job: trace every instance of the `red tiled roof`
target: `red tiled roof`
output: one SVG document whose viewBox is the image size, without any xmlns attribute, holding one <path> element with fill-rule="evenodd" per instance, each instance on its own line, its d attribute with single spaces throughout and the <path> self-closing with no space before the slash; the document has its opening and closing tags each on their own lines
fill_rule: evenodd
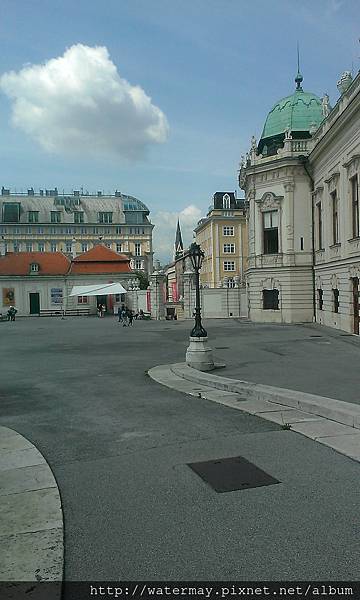
<svg viewBox="0 0 360 600">
<path fill-rule="evenodd" d="M 75 257 L 72 261 L 77 263 L 78 262 L 107 262 L 112 261 L 116 262 L 121 261 L 130 261 L 124 254 L 120 254 L 101 244 L 98 244 L 89 250 Z"/>
<path fill-rule="evenodd" d="M 70 270 L 70 274 L 100 274 L 123 273 L 131 273 L 132 271 L 129 265 L 129 261 L 124 261 L 116 263 L 115 261 L 103 262 L 98 263 L 94 261 L 95 262 L 72 262 Z"/>
<path fill-rule="evenodd" d="M 99 244 L 89 250 L 75 257 L 72 261 L 70 271 L 71 274 L 88 274 L 131 273 L 130 264 L 130 259 L 125 255 L 117 253 L 103 245 Z"/>
<path fill-rule="evenodd" d="M 64 275 L 69 271 L 70 261 L 62 252 L 20 252 L 18 253 L 10 253 L 0 257 L 0 275 L 28 275 L 30 272 L 30 265 L 36 262 L 39 266 L 39 275 Z"/>
</svg>

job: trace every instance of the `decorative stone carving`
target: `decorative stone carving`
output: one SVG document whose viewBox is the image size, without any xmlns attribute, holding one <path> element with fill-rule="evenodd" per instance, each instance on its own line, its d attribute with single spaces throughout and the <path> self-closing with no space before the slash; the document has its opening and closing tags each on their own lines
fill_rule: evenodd
<svg viewBox="0 0 360 600">
<path fill-rule="evenodd" d="M 326 185 L 327 183 L 329 193 L 331 193 L 336 190 L 338 182 L 340 175 L 339 171 L 337 171 L 330 174 L 330 176 L 326 179 L 325 180 Z"/>
<path fill-rule="evenodd" d="M 349 88 L 353 80 L 353 79 L 352 75 L 350 71 L 344 71 L 342 75 L 337 83 L 337 87 L 341 95 Z"/>
<path fill-rule="evenodd" d="M 288 192 L 293 192 L 295 188 L 295 186 L 294 182 L 287 182 L 283 184 L 285 185 L 284 186 L 285 192 L 290 193 Z"/>
<path fill-rule="evenodd" d="M 357 277 L 360 278 L 360 265 L 351 265 L 348 270 L 349 272 L 349 278 L 353 278 Z"/>
<path fill-rule="evenodd" d="M 251 138 L 251 149 L 254 151 L 256 151 L 257 147 L 257 142 L 255 137 L 254 134 Z"/>
<path fill-rule="evenodd" d="M 355 154 L 345 163 L 343 163 L 343 168 L 344 166 L 347 170 L 349 179 L 350 178 L 352 177 L 359 172 L 360 168 L 360 154 Z"/>
<path fill-rule="evenodd" d="M 290 140 L 292 139 L 292 135 L 290 125 L 288 125 L 285 130 L 285 140 Z"/>
<path fill-rule="evenodd" d="M 336 274 L 332 274 L 330 280 L 330 284 L 332 289 L 339 289 L 340 285 L 339 278 Z"/>
<path fill-rule="evenodd" d="M 325 93 L 322 99 L 322 112 L 325 119 L 330 113 L 331 109 L 329 101 L 329 97 L 327 93 Z"/>
<path fill-rule="evenodd" d="M 256 200 L 256 201 L 259 206 L 261 211 L 276 209 L 278 209 L 280 204 L 283 199 L 283 196 L 277 196 L 272 192 L 266 192 L 261 198 Z"/>
</svg>

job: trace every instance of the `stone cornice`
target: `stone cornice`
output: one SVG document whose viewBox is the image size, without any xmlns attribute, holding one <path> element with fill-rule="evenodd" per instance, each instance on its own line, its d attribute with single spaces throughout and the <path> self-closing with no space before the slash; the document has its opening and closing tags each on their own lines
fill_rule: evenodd
<svg viewBox="0 0 360 600">
<path fill-rule="evenodd" d="M 360 154 L 354 154 L 350 159 L 342 164 L 343 167 L 347 169 L 350 167 L 353 162 L 360 159 Z"/>
</svg>

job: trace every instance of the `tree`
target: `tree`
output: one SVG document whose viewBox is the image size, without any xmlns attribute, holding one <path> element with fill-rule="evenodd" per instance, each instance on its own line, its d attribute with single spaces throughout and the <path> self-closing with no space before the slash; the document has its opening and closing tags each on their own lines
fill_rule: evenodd
<svg viewBox="0 0 360 600">
<path fill-rule="evenodd" d="M 147 289 L 147 288 L 149 284 L 149 280 L 147 274 L 141 271 L 134 271 L 135 276 L 136 276 L 139 281 L 139 286 L 141 290 Z"/>
</svg>

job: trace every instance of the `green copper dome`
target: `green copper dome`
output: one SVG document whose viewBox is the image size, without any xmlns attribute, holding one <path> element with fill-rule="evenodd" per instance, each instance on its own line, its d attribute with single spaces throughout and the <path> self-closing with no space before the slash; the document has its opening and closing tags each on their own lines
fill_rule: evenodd
<svg viewBox="0 0 360 600">
<path fill-rule="evenodd" d="M 293 94 L 278 101 L 272 108 L 267 117 L 259 144 L 258 149 L 261 153 L 265 145 L 267 148 L 279 147 L 283 142 L 285 135 L 285 131 L 289 129 L 294 139 L 305 138 L 310 137 L 310 132 L 313 128 L 317 128 L 323 120 L 322 105 L 321 99 L 313 93 L 304 92 L 301 86 L 302 78 L 299 72 L 296 78 L 297 87 Z"/>
</svg>

